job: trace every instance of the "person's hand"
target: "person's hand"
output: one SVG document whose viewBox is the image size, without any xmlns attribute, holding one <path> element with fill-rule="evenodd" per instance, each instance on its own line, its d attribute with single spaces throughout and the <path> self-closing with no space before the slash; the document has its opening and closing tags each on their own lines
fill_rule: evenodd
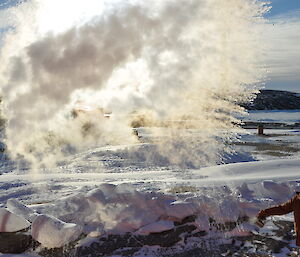
<svg viewBox="0 0 300 257">
<path fill-rule="evenodd" d="M 264 210 L 262 210 L 257 214 L 256 218 L 259 220 L 264 221 L 266 218 L 266 214 L 265 216 Z"/>
<path fill-rule="evenodd" d="M 264 220 L 260 219 L 257 219 L 255 223 L 257 226 L 262 227 L 264 226 Z"/>
</svg>

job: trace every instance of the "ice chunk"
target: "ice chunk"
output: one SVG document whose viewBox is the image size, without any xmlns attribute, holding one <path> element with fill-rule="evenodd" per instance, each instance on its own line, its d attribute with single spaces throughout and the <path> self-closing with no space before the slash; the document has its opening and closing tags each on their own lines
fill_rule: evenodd
<svg viewBox="0 0 300 257">
<path fill-rule="evenodd" d="M 98 186 L 98 189 L 101 190 L 107 200 L 109 200 L 109 199 L 114 197 L 116 193 L 116 186 L 112 184 L 102 184 Z"/>
<path fill-rule="evenodd" d="M 115 233 L 122 233 L 135 231 L 145 225 L 156 221 L 161 216 L 167 216 L 165 210 L 164 201 L 166 205 L 170 205 L 170 201 L 165 201 L 165 199 L 153 199 L 153 195 L 136 191 L 131 185 L 123 184 L 116 186 L 111 186 L 108 184 L 104 184 L 89 192 L 86 195 L 92 214 L 87 218 L 94 223 L 102 223 L 107 231 Z"/>
<path fill-rule="evenodd" d="M 237 221 L 237 220 L 239 216 L 239 210 L 237 200 L 230 196 L 228 196 L 219 204 L 220 210 L 220 216 L 217 220 L 222 222 L 223 223 L 229 221 Z"/>
<path fill-rule="evenodd" d="M 103 233 L 99 230 L 95 230 L 91 232 L 88 234 L 88 237 L 95 238 L 100 237 Z"/>
<path fill-rule="evenodd" d="M 7 202 L 7 206 L 8 210 L 15 214 L 16 214 L 22 217 L 31 222 L 36 218 L 38 214 L 36 213 L 32 210 L 18 201 L 19 200 L 13 199 L 9 199 Z"/>
<path fill-rule="evenodd" d="M 263 209 L 265 207 L 262 203 L 255 201 L 246 201 L 242 202 L 239 202 L 238 204 L 241 217 L 242 216 L 246 216 L 251 218 L 256 216 L 258 214 L 259 210 Z"/>
<path fill-rule="evenodd" d="M 245 183 L 244 183 L 239 187 L 237 189 L 238 193 L 240 194 L 242 198 L 249 200 L 253 198 L 253 191 L 249 189 L 247 184 Z"/>
<path fill-rule="evenodd" d="M 41 243 L 44 247 L 49 248 L 58 248 L 63 246 L 75 240 L 79 237 L 82 232 L 82 227 L 76 224 L 72 223 L 66 223 L 62 221 L 51 216 L 45 215 L 38 215 L 34 221 L 32 225 L 32 237 L 37 241 Z"/>
<path fill-rule="evenodd" d="M 177 219 L 181 220 L 196 213 L 197 209 L 194 203 L 177 201 L 175 202 L 174 202 L 165 206 L 166 210 L 168 216 L 177 218 Z"/>
<path fill-rule="evenodd" d="M 85 226 L 83 228 L 83 233 L 87 234 L 90 237 L 95 237 L 99 236 L 104 233 L 104 225 L 98 222 L 90 222 L 89 224 L 85 224 Z"/>
<path fill-rule="evenodd" d="M 297 183 L 297 184 L 293 186 L 293 190 L 296 192 L 300 192 L 300 183 Z"/>
<path fill-rule="evenodd" d="M 29 222 L 25 219 L 3 208 L 0 208 L 0 232 L 16 232 L 27 228 L 30 226 L 30 222 Z"/>
<path fill-rule="evenodd" d="M 87 199 L 91 202 L 93 202 L 97 204 L 104 205 L 108 203 L 109 202 L 116 202 L 116 198 L 118 198 L 116 188 L 116 186 L 111 184 L 101 184 L 103 185 L 99 185 L 98 188 L 94 189 L 87 193 Z"/>
<path fill-rule="evenodd" d="M 203 214 L 204 215 L 200 215 L 196 218 L 195 223 L 199 229 L 199 230 L 203 230 L 208 231 L 210 229 L 210 225 L 209 218 L 207 215 Z"/>
<path fill-rule="evenodd" d="M 158 217 L 162 216 L 166 216 L 165 206 L 164 205 L 163 198 L 161 199 L 157 197 L 152 197 L 154 198 L 147 199 L 145 202 L 146 205 L 148 210 L 152 212 L 152 213 Z"/>
<path fill-rule="evenodd" d="M 189 197 L 188 201 L 193 203 L 197 209 L 197 212 L 201 213 L 203 216 L 204 214 L 212 218 L 216 219 L 220 217 L 220 208 L 219 204 L 217 200 L 206 195 L 199 195 L 201 196 L 190 198 Z"/>
<path fill-rule="evenodd" d="M 115 188 L 118 193 L 119 194 L 130 193 L 134 193 L 136 191 L 132 185 L 133 184 L 127 183 L 123 183 L 116 186 L 118 187 Z"/>
<path fill-rule="evenodd" d="M 143 235 L 147 235 L 151 233 L 156 233 L 165 231 L 170 230 L 174 228 L 174 223 L 171 221 L 165 220 L 161 220 L 147 225 L 141 228 L 137 231 L 137 233 Z"/>
<path fill-rule="evenodd" d="M 266 198 L 270 199 L 274 201 L 274 204 L 279 203 L 281 203 L 291 198 L 293 194 L 293 192 L 289 185 L 285 183 L 278 183 L 271 180 L 264 180 L 263 182 L 250 185 L 247 186 L 250 188 L 254 191 L 254 194 L 256 198 Z"/>
<path fill-rule="evenodd" d="M 241 227 L 237 227 L 232 230 L 228 232 L 225 232 L 224 235 L 225 238 L 236 237 L 243 237 L 251 235 L 250 231 Z"/>
<path fill-rule="evenodd" d="M 105 196 L 101 189 L 94 189 L 89 192 L 88 192 L 86 196 L 88 200 L 92 203 L 98 204 L 102 206 L 103 206 L 107 203 L 106 202 Z"/>
<path fill-rule="evenodd" d="M 284 183 L 277 183 L 273 181 L 269 180 L 266 180 L 262 182 L 262 184 L 263 188 L 269 192 L 269 197 L 277 199 L 283 200 L 283 201 L 288 199 L 291 197 L 292 191 L 289 186 Z"/>
</svg>

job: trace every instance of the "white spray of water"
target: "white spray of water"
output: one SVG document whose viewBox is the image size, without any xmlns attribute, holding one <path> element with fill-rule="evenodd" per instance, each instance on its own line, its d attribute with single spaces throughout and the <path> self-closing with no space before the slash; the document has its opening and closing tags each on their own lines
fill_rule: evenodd
<svg viewBox="0 0 300 257">
<path fill-rule="evenodd" d="M 262 15 L 267 9 L 263 3 L 253 0 L 167 0 L 144 1 L 140 0 L 78 1 L 31 0 L 5 11 L 13 29 L 6 33 L 1 51 L 1 75 L 0 80 L 7 119 L 7 146 L 13 157 L 23 156 L 35 164 L 54 165 L 70 148 L 80 150 L 102 145 L 134 143 L 136 139 L 132 132 L 131 124 L 139 117 L 147 118 L 152 124 L 168 127 L 168 136 L 156 143 L 162 156 L 168 157 L 171 163 L 201 165 L 216 161 L 224 148 L 222 141 L 231 137 L 232 129 L 238 121 L 233 116 L 243 111 L 236 102 L 249 100 L 263 78 L 263 48 L 259 38 L 264 25 Z M 103 117 L 105 112 L 111 113 L 110 119 Z M 202 131 L 196 133 L 190 128 L 196 128 Z"/>
</svg>

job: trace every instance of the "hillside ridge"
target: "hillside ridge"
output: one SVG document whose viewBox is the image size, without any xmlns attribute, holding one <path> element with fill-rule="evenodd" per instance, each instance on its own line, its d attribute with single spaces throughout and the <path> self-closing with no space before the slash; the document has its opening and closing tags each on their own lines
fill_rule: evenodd
<svg viewBox="0 0 300 257">
<path fill-rule="evenodd" d="M 244 103 L 240 105 L 249 110 L 291 110 L 300 109 L 300 94 L 292 92 L 279 90 L 269 90 L 263 89 L 265 90 L 260 90 L 260 92 L 258 93 L 256 98 L 250 103 Z"/>
</svg>

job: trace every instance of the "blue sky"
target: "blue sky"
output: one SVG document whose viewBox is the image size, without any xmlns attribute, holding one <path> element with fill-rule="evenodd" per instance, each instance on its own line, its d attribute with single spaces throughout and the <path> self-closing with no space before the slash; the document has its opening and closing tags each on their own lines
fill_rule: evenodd
<svg viewBox="0 0 300 257">
<path fill-rule="evenodd" d="M 300 93 L 300 0 L 272 0 L 272 9 L 265 15 L 271 25 L 267 31 L 265 31 L 264 39 L 268 45 L 268 57 L 267 63 L 269 72 L 268 76 L 268 80 L 266 83 L 266 89 L 286 90 Z"/>
<path fill-rule="evenodd" d="M 23 1 L 21 0 L 0 0 L 0 9 L 7 8 L 8 8 L 17 4 Z"/>
<path fill-rule="evenodd" d="M 273 16 L 286 13 L 297 9 L 300 9 L 300 1 L 298 0 L 273 0 L 271 4 L 272 5 L 272 9 L 271 10 L 266 16 L 266 17 L 270 18 Z"/>
</svg>

